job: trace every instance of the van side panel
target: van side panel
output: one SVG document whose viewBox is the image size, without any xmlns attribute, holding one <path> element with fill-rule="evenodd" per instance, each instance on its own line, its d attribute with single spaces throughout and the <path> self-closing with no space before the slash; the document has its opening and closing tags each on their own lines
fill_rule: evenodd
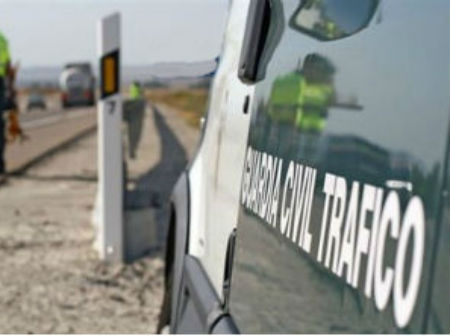
<svg viewBox="0 0 450 336">
<path fill-rule="evenodd" d="M 190 205 L 190 231 L 189 254 L 198 258 L 218 295 L 222 294 L 222 286 L 225 256 L 228 237 L 236 225 L 240 184 L 250 118 L 248 113 L 244 113 L 243 108 L 246 96 L 252 96 L 253 88 L 240 82 L 237 76 L 237 72 L 248 8 L 249 0 L 233 0 L 231 4 L 229 15 L 219 67 L 210 92 L 210 104 L 208 112 L 204 137 L 199 151 L 189 171 L 191 204 Z"/>
<path fill-rule="evenodd" d="M 444 182 L 450 113 L 450 1 L 395 0 L 373 1 L 376 5 L 369 24 L 353 31 L 349 28 L 362 21 L 354 7 L 345 7 L 355 2 L 272 0 L 271 26 L 282 26 L 282 34 L 268 34 L 267 45 L 275 49 L 266 55 L 266 77 L 256 85 L 254 103 L 243 173 L 231 294 L 231 313 L 239 330 L 245 333 L 356 333 L 423 332 L 428 316 L 428 300 L 433 280 L 448 289 L 448 216 L 440 232 L 441 193 Z M 448 328 L 448 291 L 444 298 L 433 306 L 439 328 Z M 440 238 L 439 272 L 432 278 L 434 251 Z"/>
<path fill-rule="evenodd" d="M 211 332 L 221 317 L 220 307 L 225 257 L 228 237 L 237 223 L 238 197 L 250 116 L 241 110 L 246 96 L 251 94 L 252 88 L 241 84 L 237 77 L 237 69 L 245 26 L 247 9 L 249 0 L 233 0 L 231 4 L 224 42 L 218 69 L 211 88 L 204 132 L 199 149 L 187 172 L 188 180 L 188 210 L 189 226 L 187 230 L 187 249 L 181 248 L 182 238 L 177 244 L 176 270 L 173 289 L 171 331 L 180 333 L 203 332 Z M 219 327 L 223 330 L 230 324 L 222 322 Z"/>
</svg>

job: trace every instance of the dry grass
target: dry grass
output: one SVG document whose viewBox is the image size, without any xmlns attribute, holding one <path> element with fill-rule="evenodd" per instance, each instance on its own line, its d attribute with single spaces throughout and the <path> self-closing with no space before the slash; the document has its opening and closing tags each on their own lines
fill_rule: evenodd
<svg viewBox="0 0 450 336">
<path fill-rule="evenodd" d="M 178 110 L 183 118 L 186 120 L 189 125 L 198 128 L 200 125 L 200 121 L 205 112 L 207 107 L 208 91 L 205 89 L 181 89 L 177 90 L 173 89 L 154 89 L 146 91 L 146 97 L 155 103 L 163 103 Z"/>
</svg>

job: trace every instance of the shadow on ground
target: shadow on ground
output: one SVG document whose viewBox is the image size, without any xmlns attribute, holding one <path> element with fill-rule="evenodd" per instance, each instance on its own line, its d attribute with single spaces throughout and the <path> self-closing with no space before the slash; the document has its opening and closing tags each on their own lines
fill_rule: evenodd
<svg viewBox="0 0 450 336">
<path fill-rule="evenodd" d="M 180 175 L 185 168 L 188 162 L 188 156 L 183 146 L 173 131 L 168 125 L 165 119 L 157 107 L 153 105 L 151 107 L 153 111 L 154 122 L 159 135 L 161 147 L 161 157 L 159 162 L 148 171 L 134 180 L 128 180 L 135 183 L 135 190 L 126 190 L 125 201 L 125 206 L 126 210 L 136 210 L 148 208 L 153 209 L 154 218 L 156 222 L 156 249 L 160 249 L 164 246 L 170 210 L 170 206 L 169 201 L 171 192 Z"/>
</svg>

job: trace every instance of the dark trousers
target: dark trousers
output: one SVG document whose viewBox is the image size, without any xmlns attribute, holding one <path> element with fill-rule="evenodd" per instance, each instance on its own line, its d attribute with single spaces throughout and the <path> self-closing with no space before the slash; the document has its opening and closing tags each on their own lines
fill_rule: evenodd
<svg viewBox="0 0 450 336">
<path fill-rule="evenodd" d="M 0 78 L 0 174 L 6 173 L 5 172 L 5 164 L 4 155 L 6 142 L 5 135 L 5 129 L 4 110 L 6 102 L 5 91 L 6 90 L 5 83 L 3 78 Z"/>
</svg>

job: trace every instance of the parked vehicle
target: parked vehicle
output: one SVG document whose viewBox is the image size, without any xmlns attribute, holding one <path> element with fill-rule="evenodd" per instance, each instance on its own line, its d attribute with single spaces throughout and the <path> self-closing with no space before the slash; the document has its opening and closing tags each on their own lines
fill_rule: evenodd
<svg viewBox="0 0 450 336">
<path fill-rule="evenodd" d="M 174 189 L 166 259 L 166 289 L 159 327 L 169 326 L 171 332 L 224 333 L 447 333 L 450 329 L 450 301 L 448 297 L 450 245 L 449 197 L 450 87 L 450 3 L 446 0 L 421 1 L 375 0 L 251 0 L 234 0 L 231 5 L 221 62 L 212 86 L 207 120 L 197 155 Z"/>
<path fill-rule="evenodd" d="M 27 102 L 27 110 L 29 111 L 33 109 L 40 109 L 45 110 L 47 107 L 46 103 L 45 98 L 42 94 L 35 92 L 33 92 L 29 94 Z"/>
<path fill-rule="evenodd" d="M 60 77 L 60 82 L 62 94 L 62 107 L 79 106 L 93 106 L 95 103 L 95 78 L 92 71 L 90 63 L 70 63 L 65 66 Z"/>
</svg>

